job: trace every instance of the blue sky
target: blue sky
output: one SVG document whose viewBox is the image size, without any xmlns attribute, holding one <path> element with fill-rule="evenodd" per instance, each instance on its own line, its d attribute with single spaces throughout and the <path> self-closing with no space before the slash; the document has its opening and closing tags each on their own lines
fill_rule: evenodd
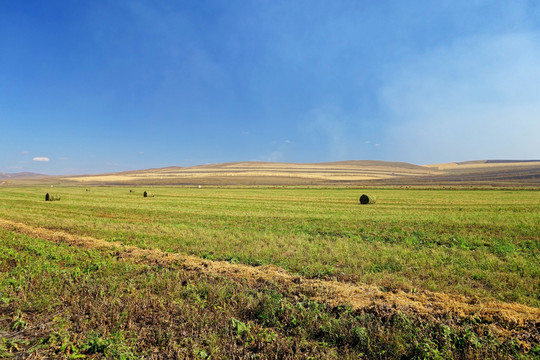
<svg viewBox="0 0 540 360">
<path fill-rule="evenodd" d="M 249 1 L 245 0 L 149 1 L 4 1 L 0 2 L 0 172 L 30 171 L 51 174 L 74 174 L 107 172 L 167 166 L 181 166 L 234 161 L 316 162 L 357 159 L 400 161 L 422 164 L 481 159 L 539 159 L 540 151 L 540 3 L 536 1 L 459 0 L 453 1 Z"/>
</svg>

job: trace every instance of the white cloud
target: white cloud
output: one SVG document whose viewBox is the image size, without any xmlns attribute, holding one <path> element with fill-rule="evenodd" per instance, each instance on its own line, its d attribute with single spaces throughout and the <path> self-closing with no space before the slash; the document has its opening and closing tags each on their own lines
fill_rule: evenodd
<svg viewBox="0 0 540 360">
<path fill-rule="evenodd" d="M 390 122 L 385 141 L 392 144 L 395 152 L 405 160 L 424 163 L 429 162 L 504 158 L 521 159 L 538 158 L 540 151 L 538 114 L 540 110 L 540 34 L 528 33 L 506 35 L 474 37 L 460 40 L 446 47 L 439 48 L 388 73 L 386 85 L 380 93 L 381 104 L 386 110 L 386 117 Z"/>
<path fill-rule="evenodd" d="M 40 162 L 48 162 L 51 160 L 47 157 L 35 157 L 34 156 L 33 161 Z"/>
</svg>

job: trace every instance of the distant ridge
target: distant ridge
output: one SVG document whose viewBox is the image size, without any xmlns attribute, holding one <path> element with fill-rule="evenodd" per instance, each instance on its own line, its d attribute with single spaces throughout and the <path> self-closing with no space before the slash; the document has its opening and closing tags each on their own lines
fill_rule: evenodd
<svg viewBox="0 0 540 360">
<path fill-rule="evenodd" d="M 8 173 L 0 172 L 0 179 L 22 179 L 39 178 L 48 176 L 48 175 L 36 173 L 28 172 Z"/>
<path fill-rule="evenodd" d="M 536 162 L 540 162 L 540 160 L 487 160 L 486 163 L 519 163 Z"/>
<path fill-rule="evenodd" d="M 476 160 L 470 161 L 456 162 L 455 164 L 459 165 L 480 164 L 504 164 L 509 163 L 507 164 L 522 163 L 536 163 L 536 162 L 540 163 L 540 160 L 510 160 L 497 159 L 493 160 Z"/>
<path fill-rule="evenodd" d="M 410 163 L 402 162 L 383 161 L 375 160 L 348 160 L 344 161 L 339 161 L 320 163 L 316 163 L 322 165 L 326 164 L 343 165 L 360 166 L 358 167 L 364 166 L 368 167 L 373 166 L 387 166 L 385 167 L 392 166 L 401 168 L 414 169 L 419 169 L 424 168 L 422 165 L 418 165 Z"/>
</svg>

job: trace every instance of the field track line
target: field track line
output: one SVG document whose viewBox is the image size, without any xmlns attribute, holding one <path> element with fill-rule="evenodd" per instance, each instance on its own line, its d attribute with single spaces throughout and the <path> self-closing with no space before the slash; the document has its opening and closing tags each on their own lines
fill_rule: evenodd
<svg viewBox="0 0 540 360">
<path fill-rule="evenodd" d="M 385 292 L 373 285 L 345 283 L 331 280 L 309 279 L 289 273 L 275 265 L 269 265 L 257 267 L 220 261 L 212 261 L 193 256 L 175 253 L 168 253 L 155 249 L 142 249 L 138 247 L 86 236 L 79 236 L 65 232 L 36 227 L 0 218 L 0 227 L 7 230 L 59 243 L 64 243 L 85 248 L 108 249 L 116 251 L 118 258 L 151 265 L 178 265 L 189 271 L 196 271 L 210 275 L 225 276 L 236 280 L 252 282 L 270 282 L 291 290 L 295 293 L 301 293 L 313 300 L 324 302 L 332 306 L 349 304 L 355 309 L 366 309 L 374 307 L 385 308 L 394 311 L 412 312 L 431 319 L 450 318 L 473 318 L 487 324 L 499 337 L 521 339 L 524 346 L 540 342 L 540 309 L 516 303 L 507 303 L 494 300 L 473 298 L 458 295 L 439 293 L 421 290 L 415 293 L 409 293 L 399 290 L 392 292 Z M 529 334 L 524 338 L 524 331 Z"/>
</svg>

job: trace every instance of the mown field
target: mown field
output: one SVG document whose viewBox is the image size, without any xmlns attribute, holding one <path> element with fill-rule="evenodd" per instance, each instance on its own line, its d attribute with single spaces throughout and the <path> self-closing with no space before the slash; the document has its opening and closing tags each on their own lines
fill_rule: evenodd
<svg viewBox="0 0 540 360">
<path fill-rule="evenodd" d="M 160 188 L 96 187 L 32 187 L 10 188 L 0 188 L 0 218 L 27 225 L 167 252 L 191 254 L 202 258 L 256 266 L 272 264 L 304 277 L 375 285 L 383 291 L 429 291 L 462 295 L 478 300 L 493 299 L 540 308 L 540 190 L 419 190 L 369 189 L 377 198 L 377 204 L 362 206 L 357 201 L 363 190 L 348 189 L 192 188 Z M 76 248 L 5 229 L 0 231 L 0 254 L 2 311 L 0 355 L 7 356 L 18 349 L 65 356 L 158 357 L 162 354 L 182 358 L 262 357 L 366 358 L 487 358 L 532 357 L 540 355 L 536 333 L 526 347 L 511 338 L 499 340 L 490 333 L 488 324 L 454 317 L 434 318 L 374 306 L 360 311 L 343 306 L 336 309 L 273 283 L 250 284 L 220 276 L 211 276 L 177 267 L 121 260 L 109 249 Z M 60 201 L 44 202 L 45 192 L 62 195 Z M 156 195 L 143 199 L 144 189 Z"/>
</svg>

